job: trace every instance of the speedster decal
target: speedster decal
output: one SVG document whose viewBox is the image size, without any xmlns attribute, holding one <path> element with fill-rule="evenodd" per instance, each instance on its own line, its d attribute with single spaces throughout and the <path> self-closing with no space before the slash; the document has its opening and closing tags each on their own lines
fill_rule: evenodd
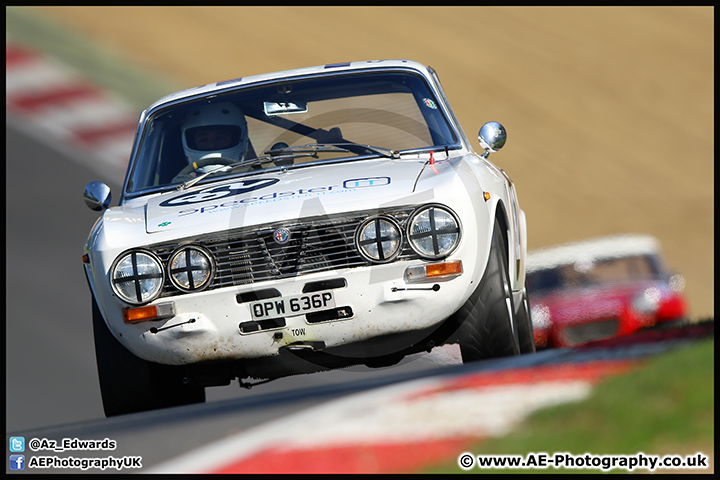
<svg viewBox="0 0 720 480">
<path fill-rule="evenodd" d="M 318 186 L 310 188 L 302 188 L 292 191 L 270 192 L 260 196 L 251 196 L 246 198 L 229 200 L 224 202 L 205 205 L 179 211 L 177 215 L 181 217 L 197 213 L 215 213 L 248 205 L 290 200 L 312 196 L 345 193 L 354 191 L 358 188 L 388 186 L 391 182 L 391 177 L 367 177 L 344 180 L 341 185 Z M 165 207 L 186 205 L 203 201 L 210 201 L 220 197 L 213 197 L 209 195 L 200 199 L 200 197 L 178 202 L 184 198 L 178 197 L 158 204 Z M 216 189 L 200 192 L 196 192 L 194 196 L 200 196 L 206 193 L 212 193 Z M 238 193 L 246 193 L 246 190 Z"/>
<path fill-rule="evenodd" d="M 162 202 L 159 205 L 163 207 L 175 207 L 221 199 L 230 196 L 235 196 L 264 188 L 279 182 L 278 178 L 272 179 L 251 179 L 217 187 L 213 187 L 197 192 L 192 192 L 184 194 Z"/>
</svg>

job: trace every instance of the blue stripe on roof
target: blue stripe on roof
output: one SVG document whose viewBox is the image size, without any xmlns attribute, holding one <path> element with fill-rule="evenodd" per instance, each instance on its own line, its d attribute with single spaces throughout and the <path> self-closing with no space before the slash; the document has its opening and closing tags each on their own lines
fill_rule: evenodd
<svg viewBox="0 0 720 480">
<path fill-rule="evenodd" d="M 347 63 L 340 63 L 324 65 L 326 66 L 323 68 L 330 68 L 343 67 L 350 66 L 350 62 L 345 62 Z"/>
<path fill-rule="evenodd" d="M 234 79 L 219 82 L 218 81 L 216 85 L 219 86 L 228 85 L 228 84 L 240 82 L 242 79 L 242 77 Z"/>
</svg>

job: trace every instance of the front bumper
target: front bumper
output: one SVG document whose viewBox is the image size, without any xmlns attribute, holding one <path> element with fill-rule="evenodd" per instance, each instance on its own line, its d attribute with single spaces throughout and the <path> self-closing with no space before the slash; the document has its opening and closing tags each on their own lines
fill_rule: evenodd
<svg viewBox="0 0 720 480">
<path fill-rule="evenodd" d="M 275 356 L 283 349 L 325 349 L 358 343 L 374 338 L 407 332 L 426 330 L 440 325 L 465 302 L 472 290 L 473 283 L 470 271 L 451 278 L 441 278 L 418 283 L 407 283 L 404 278 L 408 267 L 415 267 L 424 263 L 409 261 L 383 265 L 325 272 L 241 287 L 228 287 L 192 294 L 160 298 L 155 304 L 172 304 L 173 317 L 135 323 L 124 323 L 120 308 L 106 313 L 108 325 L 120 342 L 137 356 L 157 363 L 178 365 L 217 360 L 234 360 Z M 250 308 L 253 301 L 274 294 L 269 300 L 298 296 L 312 289 L 333 292 L 335 307 L 308 314 L 290 315 L 262 320 L 253 319 Z"/>
</svg>

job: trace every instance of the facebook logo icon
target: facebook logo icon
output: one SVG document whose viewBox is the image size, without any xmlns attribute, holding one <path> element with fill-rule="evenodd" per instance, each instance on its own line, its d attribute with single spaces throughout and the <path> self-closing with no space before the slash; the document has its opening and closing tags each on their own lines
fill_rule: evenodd
<svg viewBox="0 0 720 480">
<path fill-rule="evenodd" d="M 13 452 L 24 452 L 25 448 L 25 441 L 24 437 L 10 437 L 9 446 L 10 451 Z"/>
<path fill-rule="evenodd" d="M 25 460 L 24 455 L 11 455 L 10 458 L 10 465 L 9 465 L 11 470 L 24 470 Z"/>
</svg>

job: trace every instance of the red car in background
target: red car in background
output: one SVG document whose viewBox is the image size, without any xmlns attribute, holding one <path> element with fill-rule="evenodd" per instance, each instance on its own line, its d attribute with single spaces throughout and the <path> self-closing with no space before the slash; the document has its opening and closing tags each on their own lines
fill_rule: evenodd
<svg viewBox="0 0 720 480">
<path fill-rule="evenodd" d="M 627 335 L 642 329 L 685 319 L 687 315 L 687 304 L 684 294 L 684 278 L 671 272 L 664 261 L 658 240 L 648 235 L 628 234 L 599 238 L 547 248 L 529 253 L 527 261 L 527 284 L 536 344 L 537 348 L 576 346 L 593 341 Z"/>
</svg>

